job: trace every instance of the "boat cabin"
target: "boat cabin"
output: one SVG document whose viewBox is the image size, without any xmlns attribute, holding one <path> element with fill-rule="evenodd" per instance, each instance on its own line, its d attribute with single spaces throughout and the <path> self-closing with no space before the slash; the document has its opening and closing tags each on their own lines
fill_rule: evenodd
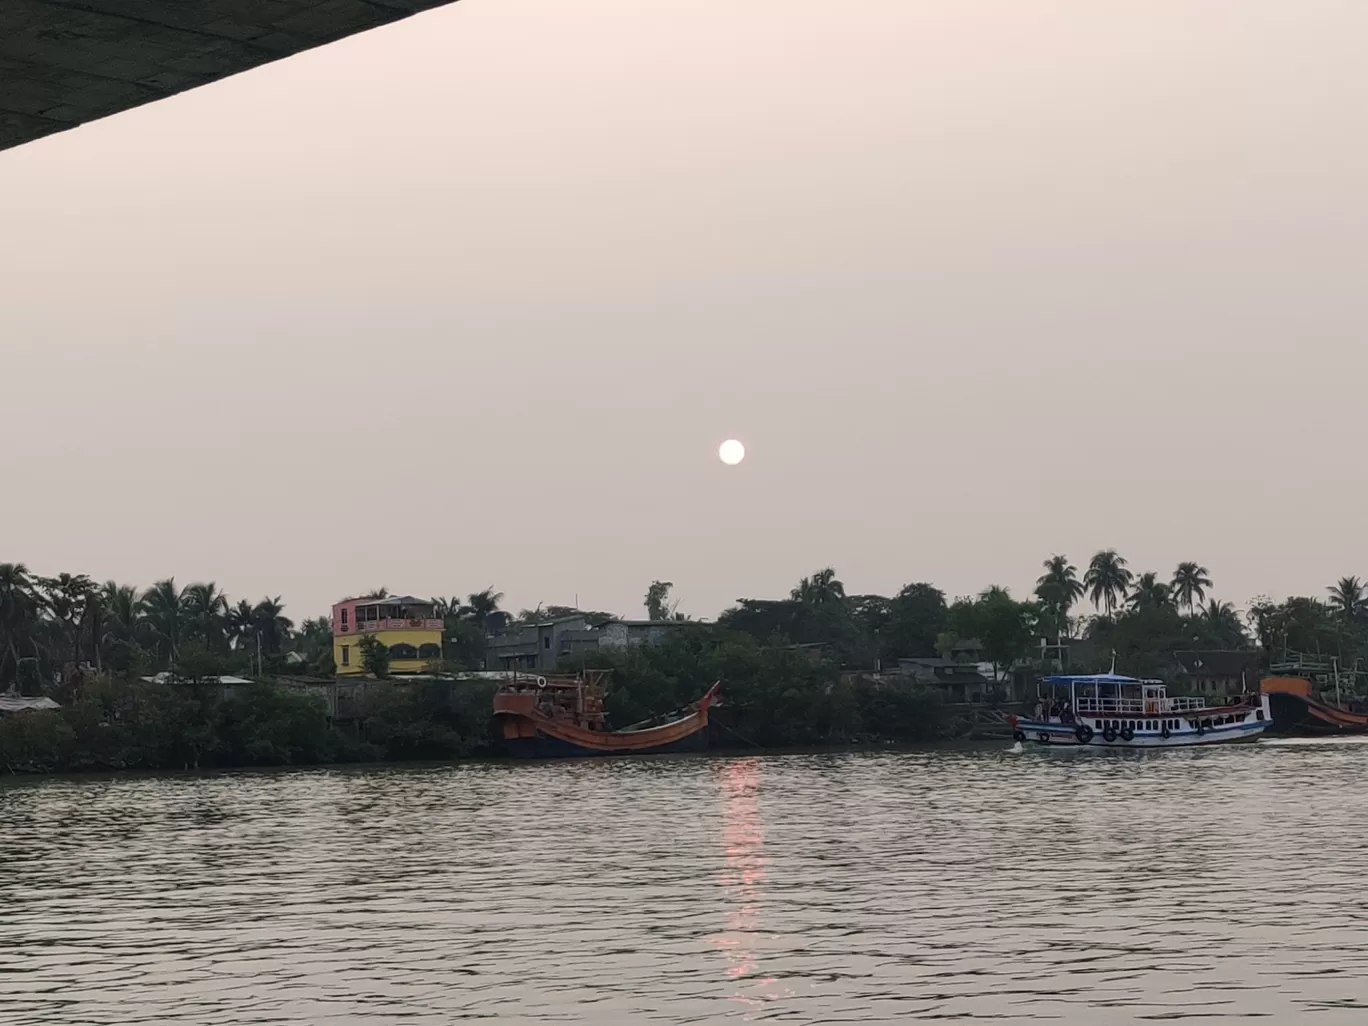
<svg viewBox="0 0 1368 1026">
<path fill-rule="evenodd" d="M 1081 715 L 1128 716 L 1159 716 L 1184 714 L 1206 709 L 1205 699 L 1193 697 L 1169 697 L 1163 681 L 1133 678 L 1111 673 L 1077 676 L 1051 676 L 1040 679 L 1038 690 L 1041 718 L 1051 722 L 1066 722 Z"/>
</svg>

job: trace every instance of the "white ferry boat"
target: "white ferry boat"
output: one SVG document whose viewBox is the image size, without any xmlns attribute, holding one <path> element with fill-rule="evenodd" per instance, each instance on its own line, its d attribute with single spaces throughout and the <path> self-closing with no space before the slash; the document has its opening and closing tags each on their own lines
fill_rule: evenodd
<svg viewBox="0 0 1368 1026">
<path fill-rule="evenodd" d="M 1168 697 L 1162 681 L 1132 678 L 1111 673 L 1082 676 L 1050 676 L 1040 680 L 1040 699 L 1034 716 L 1010 719 L 1016 741 L 1043 744 L 1129 748 L 1173 747 L 1256 740 L 1273 723 L 1267 694 L 1249 694 L 1223 699 L 1219 705 L 1208 707 L 1205 699 L 1193 697 Z"/>
</svg>

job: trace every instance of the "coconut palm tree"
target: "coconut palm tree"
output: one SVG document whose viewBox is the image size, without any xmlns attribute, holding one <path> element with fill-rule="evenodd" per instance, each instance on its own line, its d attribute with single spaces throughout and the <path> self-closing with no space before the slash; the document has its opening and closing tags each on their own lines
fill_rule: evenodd
<svg viewBox="0 0 1368 1026">
<path fill-rule="evenodd" d="M 8 660 L 17 665 L 22 642 L 27 639 L 32 640 L 42 607 L 42 599 L 37 589 L 37 583 L 24 563 L 0 563 L 0 671 Z"/>
<path fill-rule="evenodd" d="M 163 662 L 173 662 L 179 650 L 185 625 L 185 618 L 181 595 L 174 582 L 174 578 L 168 578 L 154 583 L 143 595 L 140 602 L 141 621 L 147 624 L 155 640 L 156 652 Z"/>
<path fill-rule="evenodd" d="M 1245 638 L 1244 628 L 1236 609 L 1228 602 L 1211 599 L 1198 615 L 1208 629 L 1214 633 L 1232 639 Z"/>
<path fill-rule="evenodd" d="M 1131 610 L 1162 608 L 1172 604 L 1169 586 L 1158 580 L 1156 572 L 1145 572 L 1135 579 L 1130 593 L 1126 601 Z"/>
<path fill-rule="evenodd" d="M 244 649 L 253 642 L 256 619 L 254 607 L 248 600 L 242 599 L 235 605 L 229 608 L 225 616 L 225 633 L 230 643 L 236 649 Z"/>
<path fill-rule="evenodd" d="M 182 603 L 185 620 L 185 635 L 203 642 L 207 650 L 214 653 L 224 653 L 228 646 L 227 623 L 228 602 L 225 594 L 218 589 L 215 581 L 189 584 L 182 593 Z"/>
<path fill-rule="evenodd" d="M 1041 564 L 1047 572 L 1037 579 L 1035 593 L 1042 606 L 1050 611 L 1061 620 L 1066 619 L 1071 608 L 1085 593 L 1084 584 L 1077 578 L 1077 569 L 1064 555 L 1054 555 Z"/>
<path fill-rule="evenodd" d="M 1134 575 L 1127 568 L 1127 561 L 1112 548 L 1096 553 L 1092 558 L 1084 578 L 1084 585 L 1094 605 L 1100 609 L 1104 608 L 1109 617 L 1120 601 L 1126 599 Z"/>
<path fill-rule="evenodd" d="M 820 605 L 843 600 L 845 596 L 844 584 L 837 579 L 833 568 L 828 567 L 818 571 L 810 578 L 804 577 L 791 592 L 791 599 L 811 605 Z"/>
<path fill-rule="evenodd" d="M 62 573 L 56 577 L 37 579 L 35 583 L 42 590 L 46 607 L 55 622 L 56 631 L 61 635 L 61 643 L 55 647 L 60 659 L 73 663 L 80 663 L 82 655 L 82 638 L 86 604 L 93 588 L 93 582 L 86 575 Z"/>
<path fill-rule="evenodd" d="M 1346 622 L 1356 622 L 1364 618 L 1368 605 L 1365 601 L 1365 584 L 1356 576 L 1343 577 L 1333 586 L 1328 589 L 1330 593 L 1329 606 L 1340 619 Z"/>
<path fill-rule="evenodd" d="M 284 606 L 281 601 L 281 596 L 263 598 L 253 609 L 253 627 L 260 637 L 263 652 L 267 655 L 274 655 L 280 652 L 286 639 L 294 628 L 293 621 L 283 615 Z"/>
<path fill-rule="evenodd" d="M 1188 561 L 1180 563 L 1173 576 L 1170 588 L 1171 595 L 1178 606 L 1192 613 L 1198 604 L 1206 599 L 1206 589 L 1213 586 L 1207 568 L 1195 562 Z"/>
<path fill-rule="evenodd" d="M 500 604 L 504 597 L 503 592 L 496 592 L 492 586 L 468 596 L 468 603 L 464 611 L 466 617 L 482 629 L 488 617 L 499 611 Z"/>
</svg>

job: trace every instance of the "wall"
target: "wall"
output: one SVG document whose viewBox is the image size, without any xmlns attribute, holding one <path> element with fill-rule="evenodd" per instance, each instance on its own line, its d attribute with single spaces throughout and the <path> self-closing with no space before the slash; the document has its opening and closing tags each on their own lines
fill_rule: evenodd
<svg viewBox="0 0 1368 1026">
<path fill-rule="evenodd" d="M 334 637 L 334 661 L 337 674 L 341 676 L 363 674 L 359 644 L 363 634 Z M 419 648 L 424 644 L 436 644 L 440 650 L 443 633 L 439 630 L 425 630 L 409 629 L 375 632 L 372 636 L 387 646 L 403 643 Z M 431 660 L 425 659 L 403 660 L 391 659 L 390 673 L 407 673 L 423 671 Z M 343 665 L 342 649 L 344 645 L 350 648 L 350 665 Z"/>
</svg>

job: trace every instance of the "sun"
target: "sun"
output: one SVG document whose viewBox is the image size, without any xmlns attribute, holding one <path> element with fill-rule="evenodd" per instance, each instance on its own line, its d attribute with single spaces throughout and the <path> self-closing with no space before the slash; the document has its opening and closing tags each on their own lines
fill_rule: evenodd
<svg viewBox="0 0 1368 1026">
<path fill-rule="evenodd" d="M 745 447 L 739 440 L 729 439 L 721 444 L 718 451 L 719 458 L 725 465 L 734 466 L 739 464 L 744 460 L 746 453 Z"/>
</svg>

